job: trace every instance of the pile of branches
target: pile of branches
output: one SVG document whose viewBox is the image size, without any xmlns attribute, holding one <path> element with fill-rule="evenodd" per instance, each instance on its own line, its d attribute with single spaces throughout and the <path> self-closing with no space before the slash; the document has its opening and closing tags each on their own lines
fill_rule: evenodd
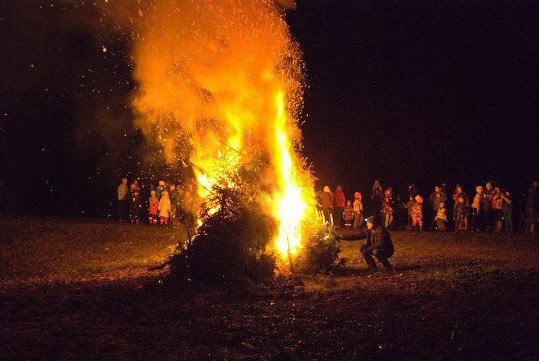
<svg viewBox="0 0 539 361">
<path fill-rule="evenodd" d="M 300 272 L 313 275 L 319 273 L 328 274 L 332 273 L 345 264 L 345 259 L 339 257 L 341 250 L 340 245 L 335 228 L 331 226 L 327 226 L 319 229 L 307 238 L 303 251 L 296 261 L 297 268 Z"/>
<path fill-rule="evenodd" d="M 265 212 L 257 200 L 258 190 L 253 188 L 249 178 L 256 175 L 245 173 L 236 173 L 225 182 L 226 186 L 213 188 L 211 197 L 203 207 L 202 223 L 196 235 L 184 245 L 180 244 L 169 260 L 170 272 L 170 277 L 181 284 L 188 284 L 199 286 L 220 284 L 224 285 L 247 279 L 253 282 L 258 282 L 273 278 L 276 262 L 270 243 L 275 236 L 276 226 L 274 219 Z"/>
</svg>

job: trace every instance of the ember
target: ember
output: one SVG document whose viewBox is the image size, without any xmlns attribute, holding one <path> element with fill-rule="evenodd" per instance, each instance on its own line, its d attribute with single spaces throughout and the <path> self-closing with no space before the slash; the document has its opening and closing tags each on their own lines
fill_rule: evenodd
<svg viewBox="0 0 539 361">
<path fill-rule="evenodd" d="M 261 191 L 253 196 L 267 213 L 279 223 L 279 230 L 275 238 L 276 249 L 283 258 L 297 253 L 300 249 L 307 217 L 311 223 L 315 221 L 313 178 L 305 166 L 299 153 L 301 138 L 297 118 L 302 106 L 303 66 L 298 45 L 291 37 L 284 16 L 284 9 L 272 0 L 199 0 L 193 1 L 162 1 L 138 6 L 143 7 L 133 11 L 145 15 L 137 21 L 144 22 L 134 31 L 135 47 L 134 51 L 135 67 L 134 73 L 140 85 L 132 104 L 138 115 L 139 126 L 152 138 L 161 143 L 168 165 L 179 166 L 187 163 L 195 176 L 198 186 L 199 204 L 206 200 L 215 186 L 226 187 L 231 184 L 217 184 L 231 169 L 264 163 L 252 188 Z M 189 138 L 188 146 L 181 146 L 177 140 Z"/>
</svg>

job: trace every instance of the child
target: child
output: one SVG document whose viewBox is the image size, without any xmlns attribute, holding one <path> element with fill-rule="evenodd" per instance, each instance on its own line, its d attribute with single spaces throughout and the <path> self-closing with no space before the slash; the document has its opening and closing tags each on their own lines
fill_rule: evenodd
<svg viewBox="0 0 539 361">
<path fill-rule="evenodd" d="M 384 220 L 384 226 L 389 229 L 393 221 L 393 209 L 392 190 L 393 189 L 389 188 L 385 190 L 382 205 L 382 209 L 381 213 L 383 214 Z"/>
<path fill-rule="evenodd" d="M 355 192 L 354 196 L 355 200 L 354 199 L 353 205 L 354 215 L 353 228 L 358 228 L 362 225 L 363 211 L 362 198 L 362 194 L 359 192 Z"/>
<path fill-rule="evenodd" d="M 434 220 L 435 223 L 438 230 L 442 231 L 446 231 L 447 227 L 447 217 L 445 205 L 442 201 L 439 205 L 436 216 Z"/>
<path fill-rule="evenodd" d="M 499 187 L 495 187 L 494 191 L 491 197 L 491 218 L 494 223 L 494 232 L 497 233 L 501 232 L 503 227 L 502 221 L 503 219 L 503 195 Z"/>
<path fill-rule="evenodd" d="M 165 182 L 162 180 L 160 180 L 156 189 L 156 197 L 160 200 L 162 196 L 162 193 L 165 189 Z"/>
<path fill-rule="evenodd" d="M 455 223 L 455 233 L 459 230 L 466 230 L 468 226 L 468 207 L 462 195 L 460 195 L 457 199 L 454 210 L 455 214 L 454 213 Z"/>
<path fill-rule="evenodd" d="M 354 219 L 354 210 L 352 206 L 352 204 L 350 200 L 346 200 L 346 205 L 343 211 L 343 215 L 344 223 L 345 227 L 351 227 Z"/>
<path fill-rule="evenodd" d="M 411 205 L 410 203 L 411 211 L 411 229 L 415 229 L 417 227 L 418 231 L 422 231 L 423 225 L 423 214 L 422 210 L 423 198 L 418 194 L 412 197 L 411 195 Z"/>
<path fill-rule="evenodd" d="M 158 198 L 156 196 L 156 192 L 155 190 L 151 190 L 149 200 L 149 224 L 157 224 L 157 218 L 159 202 Z"/>
<path fill-rule="evenodd" d="M 160 225 L 167 225 L 170 215 L 171 208 L 171 204 L 168 191 L 164 190 L 161 194 L 161 198 L 159 202 L 159 213 Z"/>
</svg>

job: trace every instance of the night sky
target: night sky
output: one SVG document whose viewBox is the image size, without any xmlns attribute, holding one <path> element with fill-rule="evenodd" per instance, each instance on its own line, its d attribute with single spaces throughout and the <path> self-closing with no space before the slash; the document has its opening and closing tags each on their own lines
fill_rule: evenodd
<svg viewBox="0 0 539 361">
<path fill-rule="evenodd" d="M 522 192 L 538 174 L 538 110 L 539 1 L 416 1 L 302 0 L 286 15 L 291 31 L 303 50 L 307 79 L 303 117 L 304 153 L 311 161 L 319 181 L 317 186 L 342 184 L 348 197 L 356 190 L 368 192 L 375 178 L 403 193 L 407 183 L 418 183 L 424 196 L 432 191 L 432 186 L 445 179 L 451 188 L 458 182 L 464 184 L 469 194 L 474 186 L 492 179 L 514 192 Z M 43 215 L 83 216 L 108 216 L 120 177 L 140 176 L 143 166 L 138 163 L 146 145 L 129 111 L 129 95 L 136 85 L 131 78 L 132 62 L 129 56 L 130 43 L 127 34 L 108 30 L 95 7 L 71 0 L 67 3 L 11 0 L 0 3 L 0 40 L 3 46 L 0 61 L 0 177 L 7 186 L 10 208 L 17 213 Z"/>
</svg>

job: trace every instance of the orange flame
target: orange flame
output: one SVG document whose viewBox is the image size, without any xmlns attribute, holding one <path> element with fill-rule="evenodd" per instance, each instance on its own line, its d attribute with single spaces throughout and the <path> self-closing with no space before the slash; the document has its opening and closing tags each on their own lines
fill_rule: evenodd
<svg viewBox="0 0 539 361">
<path fill-rule="evenodd" d="M 301 247 L 302 231 L 308 211 L 313 209 L 314 199 L 313 181 L 310 172 L 303 167 L 300 156 L 294 149 L 301 139 L 296 117 L 302 107 L 302 65 L 299 47 L 291 38 L 282 9 L 272 0 L 163 0 L 146 3 L 146 8 L 131 12 L 145 15 L 137 20 L 144 23 L 135 31 L 134 73 L 140 84 L 133 106 L 139 116 L 139 126 L 161 143 L 167 162 L 172 165 L 183 163 L 188 158 L 198 183 L 198 196 L 204 200 L 220 177 L 223 163 L 232 169 L 250 161 L 254 154 L 266 156 L 269 160 L 267 168 L 258 176 L 262 189 L 270 189 L 269 194 L 261 194 L 259 198 L 267 200 L 267 210 L 279 221 L 279 233 L 276 237 L 275 247 L 283 257 L 297 253 Z M 181 134 L 189 139 L 189 149 L 178 149 L 178 140 Z"/>
</svg>

